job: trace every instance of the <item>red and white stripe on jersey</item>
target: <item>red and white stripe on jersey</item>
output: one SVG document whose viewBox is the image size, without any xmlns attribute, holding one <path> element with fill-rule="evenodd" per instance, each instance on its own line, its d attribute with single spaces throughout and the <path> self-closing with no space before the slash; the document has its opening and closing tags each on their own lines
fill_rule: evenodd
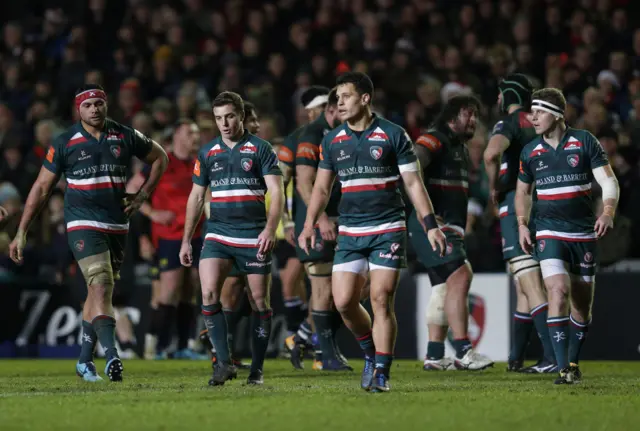
<svg viewBox="0 0 640 431">
<path fill-rule="evenodd" d="M 224 153 L 224 151 L 219 144 L 217 144 L 214 146 L 208 151 L 207 156 L 207 157 L 214 156 L 221 153 Z"/>
<path fill-rule="evenodd" d="M 591 194 L 592 185 L 589 182 L 588 184 L 568 186 L 558 187 L 546 189 L 536 189 L 537 196 L 539 200 L 556 200 L 569 199 L 581 196 L 587 196 Z"/>
<path fill-rule="evenodd" d="M 347 236 L 364 236 L 382 234 L 386 233 L 402 231 L 406 230 L 406 225 L 404 221 L 385 223 L 375 226 L 363 226 L 355 227 L 339 226 L 339 234 Z"/>
<path fill-rule="evenodd" d="M 73 135 L 71 139 L 67 142 L 66 147 L 70 147 L 79 144 L 86 142 L 87 142 L 87 138 L 86 138 L 79 132 L 77 132 L 77 133 Z"/>
<path fill-rule="evenodd" d="M 211 193 L 212 198 L 211 199 L 211 203 L 226 202 L 232 202 L 255 201 L 265 201 L 264 190 L 239 189 L 241 190 L 235 190 L 213 191 Z"/>
<path fill-rule="evenodd" d="M 68 188 L 80 190 L 93 190 L 115 188 L 123 188 L 126 184 L 126 178 L 122 177 L 101 176 L 103 177 L 99 177 L 84 179 L 75 179 L 67 178 Z"/>
<path fill-rule="evenodd" d="M 78 230 L 91 230 L 109 233 L 120 234 L 124 234 L 128 232 L 129 228 L 129 223 L 123 224 L 116 224 L 99 222 L 95 221 L 85 220 L 75 220 L 67 223 L 67 232 Z"/>
<path fill-rule="evenodd" d="M 439 224 L 439 228 L 444 232 L 449 231 L 454 233 L 458 235 L 459 236 L 464 237 L 465 233 L 465 232 L 464 228 L 456 225 L 448 224 Z"/>
<path fill-rule="evenodd" d="M 504 217 L 508 215 L 508 206 L 501 206 L 499 209 L 499 216 L 500 218 Z"/>
<path fill-rule="evenodd" d="M 574 137 L 573 136 L 568 138 L 567 143 L 563 146 L 564 150 L 577 150 L 581 148 L 582 148 L 582 143 Z"/>
<path fill-rule="evenodd" d="M 458 190 L 468 192 L 469 186 L 468 181 L 458 180 L 449 180 L 433 178 L 429 178 L 428 184 L 435 187 L 447 190 Z"/>
<path fill-rule="evenodd" d="M 341 181 L 341 189 L 343 193 L 361 192 L 388 189 L 397 187 L 399 176 L 395 176 L 380 178 L 367 178 Z"/>
<path fill-rule="evenodd" d="M 597 238 L 595 232 L 589 233 L 576 233 L 564 232 L 548 230 L 541 230 L 536 232 L 536 239 L 554 239 L 566 241 L 571 242 L 586 242 L 595 241 Z"/>
<path fill-rule="evenodd" d="M 332 139 L 331 144 L 339 143 L 345 141 L 350 140 L 351 138 L 346 132 L 345 130 L 340 130 L 334 138 Z"/>
<path fill-rule="evenodd" d="M 508 163 L 506 162 L 502 163 L 501 162 L 500 168 L 499 175 L 503 175 L 507 173 L 508 167 Z"/>
<path fill-rule="evenodd" d="M 246 248 L 258 248 L 258 238 L 241 238 L 231 237 L 223 235 L 211 233 L 207 233 L 204 240 L 215 241 L 227 245 L 235 247 Z"/>
</svg>

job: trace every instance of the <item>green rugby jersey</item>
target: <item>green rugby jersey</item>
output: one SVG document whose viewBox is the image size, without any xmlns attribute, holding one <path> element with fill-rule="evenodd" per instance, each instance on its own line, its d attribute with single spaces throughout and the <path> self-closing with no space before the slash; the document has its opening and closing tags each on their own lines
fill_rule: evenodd
<svg viewBox="0 0 640 431">
<path fill-rule="evenodd" d="M 514 214 L 514 209 L 512 203 L 505 201 L 506 194 L 515 190 L 518 177 L 519 163 L 520 154 L 525 145 L 536 137 L 535 129 L 527 118 L 528 112 L 518 109 L 496 123 L 491 134 L 492 136 L 501 135 L 508 139 L 510 144 L 502 156 L 498 180 L 500 195 L 499 216 L 503 217 L 509 214 Z"/>
<path fill-rule="evenodd" d="M 339 206 L 339 234 L 349 236 L 365 236 L 406 230 L 404 204 L 401 195 L 401 172 L 417 169 L 416 157 L 411 140 L 403 128 L 381 117 L 375 115 L 372 123 L 364 132 L 356 132 L 350 129 L 345 122 L 327 134 L 322 141 L 319 168 L 330 170 L 336 172 L 341 185 L 342 195 Z"/>
<path fill-rule="evenodd" d="M 289 186 L 285 192 L 287 201 L 287 209 L 290 220 L 293 220 L 294 214 L 296 213 L 295 204 L 295 198 L 294 198 L 296 187 L 295 162 L 295 158 L 298 136 L 303 130 L 305 126 L 301 126 L 285 137 L 282 144 L 279 149 L 278 154 L 279 162 L 290 169 L 291 169 L 291 173 L 290 186 L 293 193 L 288 193 Z"/>
<path fill-rule="evenodd" d="M 192 179 L 195 184 L 205 187 L 209 186 L 211 191 L 210 216 L 207 225 L 206 239 L 237 247 L 258 247 L 257 238 L 266 225 L 265 195 L 267 191 L 264 175 L 282 175 L 275 152 L 271 144 L 246 131 L 241 139 L 233 148 L 229 148 L 219 136 L 200 150 L 194 168 Z"/>
<path fill-rule="evenodd" d="M 123 199 L 126 195 L 125 189 L 127 181 L 126 177 L 131 165 L 133 155 L 143 160 L 152 149 L 152 141 L 137 131 L 107 118 L 99 141 L 92 136 L 78 122 L 54 140 L 48 151 L 42 166 L 57 175 L 64 175 L 67 183 L 64 201 L 65 209 L 65 220 L 68 232 L 76 230 L 94 230 L 112 233 L 128 233 L 129 221 L 124 212 Z"/>
<path fill-rule="evenodd" d="M 295 146 L 295 159 L 293 168 L 299 165 L 309 166 L 317 170 L 320 160 L 320 146 L 324 137 L 331 129 L 323 114 L 311 123 L 303 127 L 297 135 Z M 293 215 L 297 231 L 301 231 L 303 227 L 306 217 L 307 207 L 296 187 L 294 193 Z M 337 181 L 334 185 L 328 204 L 325 211 L 329 218 L 337 218 L 339 214 L 338 208 L 341 196 L 340 186 Z"/>
<path fill-rule="evenodd" d="M 424 147 L 431 153 L 431 160 L 429 165 L 424 168 L 424 181 L 437 216 L 441 217 L 444 223 L 441 227 L 442 231 L 450 230 L 464 237 L 467 216 L 468 198 L 469 189 L 468 172 L 469 157 L 466 145 L 449 130 L 439 130 L 434 128 L 418 138 L 415 143 Z"/>
<path fill-rule="evenodd" d="M 546 143 L 540 135 L 523 148 L 520 159 L 519 179 L 528 184 L 534 183 L 537 197 L 535 222 L 536 226 L 536 239 L 557 239 L 567 241 L 596 241 L 596 235 L 594 231 L 595 217 L 592 200 L 591 187 L 593 179 L 592 170 L 609 164 L 606 154 L 597 139 L 586 130 L 568 128 L 556 150 Z"/>
</svg>

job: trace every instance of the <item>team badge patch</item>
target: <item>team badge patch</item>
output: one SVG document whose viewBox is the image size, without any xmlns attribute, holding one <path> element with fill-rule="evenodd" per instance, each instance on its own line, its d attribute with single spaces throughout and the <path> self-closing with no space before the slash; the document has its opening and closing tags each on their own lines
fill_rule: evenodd
<svg viewBox="0 0 640 431">
<path fill-rule="evenodd" d="M 74 242 L 74 247 L 77 251 L 82 252 L 84 249 L 84 240 L 78 240 Z"/>
<path fill-rule="evenodd" d="M 546 244 L 545 240 L 540 240 L 538 246 L 540 252 L 544 251 Z"/>
<path fill-rule="evenodd" d="M 390 247 L 391 253 L 393 254 L 397 252 L 395 251 L 398 251 L 400 247 L 400 244 L 398 243 L 392 243 Z"/>
<path fill-rule="evenodd" d="M 120 147 L 116 145 L 112 145 L 111 147 L 110 145 L 110 150 L 114 157 L 119 158 L 121 154 L 121 149 Z"/>
<path fill-rule="evenodd" d="M 567 156 L 567 161 L 570 166 L 574 168 L 578 166 L 579 162 L 579 155 L 575 154 L 570 154 L 572 155 Z"/>
<path fill-rule="evenodd" d="M 593 256 L 591 252 L 586 252 L 584 256 L 584 261 L 587 263 L 589 263 L 593 261 Z"/>
<path fill-rule="evenodd" d="M 321 238 L 317 238 L 315 244 L 314 249 L 315 247 L 315 251 L 320 252 L 323 250 L 324 246 L 324 244 L 322 238 L 320 237 Z"/>
<path fill-rule="evenodd" d="M 244 170 L 248 172 L 252 169 L 253 163 L 254 162 L 250 159 L 245 158 L 241 159 L 241 166 L 243 169 Z"/>
<path fill-rule="evenodd" d="M 450 241 L 448 244 L 447 242 L 445 253 L 447 254 L 445 255 L 450 255 L 453 251 L 453 245 Z"/>
<path fill-rule="evenodd" d="M 383 151 L 381 147 L 379 146 L 372 146 L 370 149 L 370 153 L 371 157 L 375 160 L 379 160 L 382 156 L 383 155 Z"/>
<path fill-rule="evenodd" d="M 258 252 L 256 255 L 257 260 L 261 262 L 265 261 L 266 257 L 265 254 Z"/>
</svg>

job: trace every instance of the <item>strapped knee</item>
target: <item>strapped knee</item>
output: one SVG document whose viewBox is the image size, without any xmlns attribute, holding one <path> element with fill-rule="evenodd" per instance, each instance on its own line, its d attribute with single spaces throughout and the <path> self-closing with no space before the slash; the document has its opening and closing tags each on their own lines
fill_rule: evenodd
<svg viewBox="0 0 640 431">
<path fill-rule="evenodd" d="M 306 272 L 310 276 L 322 277 L 326 277 L 331 276 L 332 272 L 333 264 L 330 262 L 305 262 L 304 264 Z"/>
<path fill-rule="evenodd" d="M 114 283 L 114 277 L 111 265 L 109 262 L 96 262 L 91 264 L 86 268 L 85 277 L 88 286 L 95 285 L 102 285 L 110 287 L 113 287 Z"/>
<path fill-rule="evenodd" d="M 509 260 L 509 268 L 512 276 L 516 279 L 526 274 L 539 269 L 540 268 L 540 264 L 530 256 L 518 256 L 520 257 L 513 258 Z"/>
<path fill-rule="evenodd" d="M 433 324 L 441 326 L 448 326 L 448 320 L 444 308 L 446 293 L 446 282 L 432 287 L 432 291 L 427 308 L 426 317 L 427 324 Z"/>
</svg>

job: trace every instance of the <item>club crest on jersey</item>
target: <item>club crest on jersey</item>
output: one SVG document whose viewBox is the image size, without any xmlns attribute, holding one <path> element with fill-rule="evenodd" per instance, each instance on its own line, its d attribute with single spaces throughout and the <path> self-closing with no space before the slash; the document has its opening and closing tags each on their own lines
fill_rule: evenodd
<svg viewBox="0 0 640 431">
<path fill-rule="evenodd" d="M 241 160 L 241 167 L 247 172 L 248 172 L 252 169 L 253 163 L 252 159 L 244 158 L 242 159 Z"/>
<path fill-rule="evenodd" d="M 74 247 L 77 251 L 82 252 L 84 249 L 84 240 L 78 240 L 74 242 Z"/>
<path fill-rule="evenodd" d="M 546 244 L 545 240 L 540 240 L 538 246 L 538 248 L 540 252 L 544 251 Z"/>
<path fill-rule="evenodd" d="M 249 142 L 246 142 L 240 149 L 240 153 L 245 154 L 254 154 L 258 151 L 257 150 L 256 146 Z"/>
<path fill-rule="evenodd" d="M 121 149 L 120 147 L 116 145 L 112 145 L 111 147 L 110 145 L 110 150 L 114 157 L 119 158 L 121 154 Z"/>
<path fill-rule="evenodd" d="M 383 155 L 383 151 L 381 147 L 379 146 L 374 146 L 370 148 L 370 153 L 371 157 L 375 160 L 379 160 L 382 156 Z"/>
<path fill-rule="evenodd" d="M 572 154 L 567 157 L 567 161 L 570 166 L 574 168 L 578 166 L 579 162 L 579 155 L 575 154 Z"/>
<path fill-rule="evenodd" d="M 593 260 L 593 254 L 590 252 L 586 252 L 584 256 L 584 261 L 587 263 L 591 263 Z"/>
<path fill-rule="evenodd" d="M 323 250 L 324 246 L 323 240 L 320 238 L 318 238 L 315 243 L 315 247 L 314 245 L 315 251 L 320 252 Z"/>
</svg>

